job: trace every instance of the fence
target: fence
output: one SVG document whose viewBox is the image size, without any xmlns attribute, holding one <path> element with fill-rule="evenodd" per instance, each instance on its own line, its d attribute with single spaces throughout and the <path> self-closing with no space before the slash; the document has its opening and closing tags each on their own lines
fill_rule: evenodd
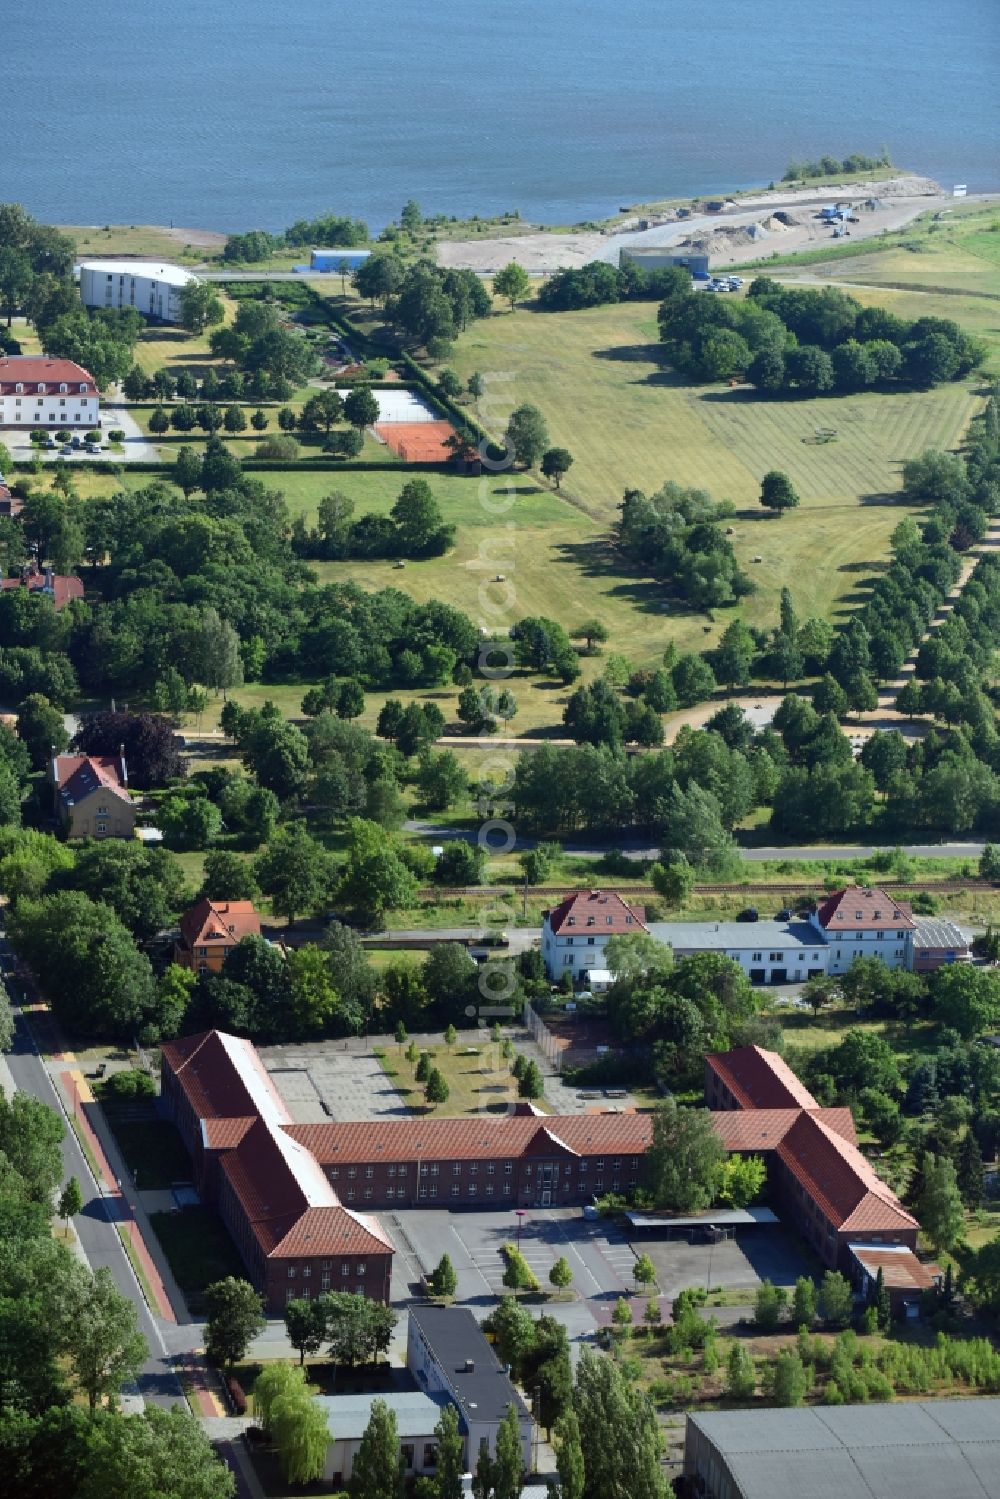
<svg viewBox="0 0 1000 1499">
<path fill-rule="evenodd" d="M 524 1023 L 547 1060 L 557 1073 L 561 1071 L 563 1049 L 527 1000 L 524 1007 Z"/>
</svg>

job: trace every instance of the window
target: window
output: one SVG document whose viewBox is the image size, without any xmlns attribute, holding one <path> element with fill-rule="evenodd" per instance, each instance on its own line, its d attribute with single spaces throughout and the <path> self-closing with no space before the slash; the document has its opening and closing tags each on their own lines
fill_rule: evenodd
<svg viewBox="0 0 1000 1499">
<path fill-rule="evenodd" d="M 371 1165 L 365 1168 L 365 1175 L 366 1179 L 372 1179 L 374 1175 L 374 1169 Z"/>
<path fill-rule="evenodd" d="M 505 1181 L 503 1185 L 503 1195 L 511 1195 L 512 1187 L 511 1183 L 509 1181 Z"/>
<path fill-rule="evenodd" d="M 593 946 L 595 945 L 595 938 L 591 937 L 587 939 L 588 945 Z"/>
<path fill-rule="evenodd" d="M 428 1194 L 427 1187 L 422 1185 L 419 1190 L 419 1197 L 422 1199 L 426 1199 Z"/>
<path fill-rule="evenodd" d="M 603 1191 L 603 1177 L 597 1177 L 595 1181 L 595 1191 L 599 1192 Z"/>
<path fill-rule="evenodd" d="M 346 1198 L 347 1202 L 353 1202 L 355 1199 L 355 1189 L 352 1187 L 347 1189 Z"/>
<path fill-rule="evenodd" d="M 387 1200 L 392 1200 L 395 1196 L 395 1188 L 392 1186 L 388 1186 L 385 1193 Z"/>
<path fill-rule="evenodd" d="M 342 1262 L 341 1269 L 341 1273 L 342 1277 L 348 1277 L 350 1273 L 350 1266 L 349 1262 Z"/>
<path fill-rule="evenodd" d="M 477 1194 L 477 1183 L 470 1183 L 468 1187 L 468 1193 L 469 1197 L 475 1197 Z"/>
<path fill-rule="evenodd" d="M 485 1190 L 485 1196 L 490 1197 L 494 1195 L 494 1185 L 491 1183 L 487 1183 Z"/>
<path fill-rule="evenodd" d="M 513 1169 L 513 1165 L 512 1161 L 506 1161 L 504 1169 L 506 1174 L 512 1174 Z"/>
<path fill-rule="evenodd" d="M 588 1167 L 588 1162 L 585 1160 L 581 1160 L 579 1163 L 579 1170 L 580 1174 L 586 1174 Z"/>
<path fill-rule="evenodd" d="M 461 1174 L 461 1164 L 457 1162 L 453 1162 L 453 1175 L 458 1176 Z"/>
<path fill-rule="evenodd" d="M 454 1183 L 451 1188 L 451 1195 L 455 1197 L 459 1196 L 461 1189 L 460 1184 Z"/>
<path fill-rule="evenodd" d="M 613 1192 L 618 1192 L 620 1188 L 620 1177 L 612 1177 L 611 1188 Z"/>
<path fill-rule="evenodd" d="M 364 1198 L 368 1200 L 372 1199 L 373 1195 L 373 1188 L 367 1185 L 364 1190 Z"/>
<path fill-rule="evenodd" d="M 621 1158 L 615 1158 L 612 1163 L 612 1169 L 616 1171 L 620 1169 L 621 1165 Z"/>
<path fill-rule="evenodd" d="M 321 1289 L 325 1290 L 330 1288 L 331 1279 L 329 1271 L 324 1271 L 321 1275 Z"/>
<path fill-rule="evenodd" d="M 478 1163 L 470 1163 L 469 1169 L 469 1175 L 478 1175 Z"/>
<path fill-rule="evenodd" d="M 366 1262 L 360 1262 L 356 1268 L 356 1274 L 360 1277 L 366 1274 Z"/>
<path fill-rule="evenodd" d="M 287 1275 L 289 1279 L 294 1279 L 296 1275 L 296 1267 L 292 1265 L 289 1265 L 287 1271 Z"/>
<path fill-rule="evenodd" d="M 65 407 L 67 403 L 66 402 L 65 398 L 60 398 L 59 403 L 59 407 Z"/>
<path fill-rule="evenodd" d="M 395 1165 L 389 1165 L 387 1170 L 387 1174 L 390 1178 L 394 1177 L 396 1173 L 396 1169 Z"/>
<path fill-rule="evenodd" d="M 59 387 L 60 393 L 66 393 L 68 389 L 67 383 L 60 383 Z M 60 404 L 65 404 L 65 402 L 61 402 Z"/>
<path fill-rule="evenodd" d="M 407 1173 L 407 1169 L 405 1165 L 399 1165 L 397 1169 L 397 1173 L 399 1177 L 405 1177 Z"/>
<path fill-rule="evenodd" d="M 906 934 L 902 931 L 897 931 L 896 935 L 898 940 L 903 940 Z"/>
<path fill-rule="evenodd" d="M 329 1170 L 329 1176 L 331 1180 L 336 1180 L 339 1176 L 339 1167 L 334 1167 Z"/>
<path fill-rule="evenodd" d="M 37 391 L 40 396 L 45 394 L 47 389 L 45 383 L 38 383 L 37 387 Z"/>
<path fill-rule="evenodd" d="M 80 383 L 79 390 L 81 394 L 85 394 L 88 388 L 86 383 Z"/>
<path fill-rule="evenodd" d="M 432 1163 L 430 1169 L 431 1175 L 435 1176 L 439 1174 L 440 1167 L 438 1163 Z"/>
<path fill-rule="evenodd" d="M 423 1468 L 430 1468 L 436 1467 L 436 1458 L 437 1448 L 435 1443 L 426 1443 L 424 1447 Z"/>
<path fill-rule="evenodd" d="M 97 815 L 101 816 L 105 816 L 109 815 L 109 807 L 106 805 L 97 807 Z"/>
<path fill-rule="evenodd" d="M 402 1444 L 400 1449 L 404 1467 L 408 1471 L 412 1470 L 414 1465 L 414 1446 L 411 1444 Z"/>
<path fill-rule="evenodd" d="M 354 1166 L 350 1166 L 348 1169 L 348 1179 L 355 1179 L 357 1175 L 357 1168 Z"/>
<path fill-rule="evenodd" d="M 438 1189 L 436 1184 L 432 1184 L 430 1191 L 430 1198 L 436 1198 L 438 1194 Z"/>
<path fill-rule="evenodd" d="M 755 952 L 751 954 L 751 961 L 757 963 L 762 961 L 762 952 Z"/>
<path fill-rule="evenodd" d="M 604 1167 L 604 1158 L 598 1158 L 595 1163 L 595 1169 L 598 1171 L 603 1171 Z"/>
<path fill-rule="evenodd" d="M 783 952 L 769 952 L 769 962 L 783 962 Z"/>
<path fill-rule="evenodd" d="M 288 1287 L 286 1290 L 286 1302 L 290 1303 L 291 1301 L 295 1299 L 295 1287 Z"/>
<path fill-rule="evenodd" d="M 108 826 L 107 822 L 101 821 L 96 822 L 96 832 L 99 834 L 106 834 L 108 830 Z"/>
<path fill-rule="evenodd" d="M 302 1273 L 304 1278 L 310 1278 L 312 1274 L 312 1267 L 309 1265 L 304 1265 Z"/>
<path fill-rule="evenodd" d="M 488 1162 L 486 1170 L 488 1175 L 495 1175 L 495 1162 Z"/>
<path fill-rule="evenodd" d="M 23 393 L 24 388 L 23 383 L 18 382 L 15 386 L 15 391 L 19 394 Z"/>
<path fill-rule="evenodd" d="M 885 936 L 884 931 L 876 931 L 876 940 L 884 940 Z"/>
</svg>

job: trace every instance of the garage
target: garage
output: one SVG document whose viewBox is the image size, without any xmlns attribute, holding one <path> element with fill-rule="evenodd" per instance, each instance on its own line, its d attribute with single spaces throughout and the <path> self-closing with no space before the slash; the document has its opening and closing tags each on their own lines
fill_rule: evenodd
<svg viewBox="0 0 1000 1499">
<path fill-rule="evenodd" d="M 749 977 L 752 984 L 764 984 L 766 980 L 766 974 L 764 968 L 751 968 L 749 971 Z"/>
<path fill-rule="evenodd" d="M 784 984 L 788 982 L 787 969 L 783 967 L 776 967 L 771 970 L 769 981 L 773 984 Z"/>
</svg>

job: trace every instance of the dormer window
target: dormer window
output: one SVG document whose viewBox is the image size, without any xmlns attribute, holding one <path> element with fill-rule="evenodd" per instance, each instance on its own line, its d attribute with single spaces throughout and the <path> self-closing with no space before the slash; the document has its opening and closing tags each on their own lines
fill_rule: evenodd
<svg viewBox="0 0 1000 1499">
<path fill-rule="evenodd" d="M 88 387 L 86 383 L 80 383 L 79 388 L 80 393 L 83 394 L 87 393 Z"/>
<path fill-rule="evenodd" d="M 40 395 L 44 395 L 46 392 L 46 385 L 40 382 L 37 386 L 37 393 Z"/>
<path fill-rule="evenodd" d="M 60 384 L 59 389 L 60 393 L 64 394 L 68 392 L 68 385 L 64 382 Z"/>
<path fill-rule="evenodd" d="M 570 916 L 567 921 L 567 925 L 572 926 L 576 924 L 576 917 Z"/>
<path fill-rule="evenodd" d="M 24 392 L 24 386 L 22 382 L 16 382 L 15 389 L 16 393 L 21 394 Z"/>
</svg>

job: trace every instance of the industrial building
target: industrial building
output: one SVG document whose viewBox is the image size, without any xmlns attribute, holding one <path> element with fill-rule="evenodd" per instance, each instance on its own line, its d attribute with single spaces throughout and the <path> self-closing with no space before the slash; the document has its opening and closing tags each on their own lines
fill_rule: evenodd
<svg viewBox="0 0 1000 1499">
<path fill-rule="evenodd" d="M 667 246 L 637 246 L 630 248 L 624 248 L 620 251 L 619 262 L 622 267 L 628 262 L 645 271 L 658 271 L 674 266 L 679 266 L 689 270 L 694 275 L 707 273 L 709 269 L 710 257 L 707 253 L 684 253 L 673 251 Z"/>
<path fill-rule="evenodd" d="M 708 1499 L 772 1499 L 779 1494 L 794 1499 L 1000 1499 L 1000 1399 L 972 1398 L 929 1402 L 701 1412 L 686 1415 L 683 1494 Z"/>
</svg>

